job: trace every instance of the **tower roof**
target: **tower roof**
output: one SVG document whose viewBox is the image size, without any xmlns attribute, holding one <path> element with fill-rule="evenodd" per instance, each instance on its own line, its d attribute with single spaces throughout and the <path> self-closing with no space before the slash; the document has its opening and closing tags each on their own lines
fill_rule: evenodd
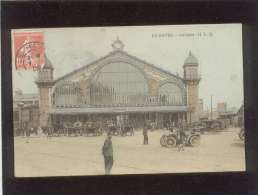
<svg viewBox="0 0 258 195">
<path fill-rule="evenodd" d="M 43 69 L 52 69 L 53 70 L 54 69 L 52 63 L 51 62 L 45 54 L 45 63 L 42 68 Z"/>
<path fill-rule="evenodd" d="M 191 51 L 190 50 L 189 55 L 184 62 L 184 66 L 187 65 L 198 65 L 198 59 L 193 55 Z"/>
</svg>

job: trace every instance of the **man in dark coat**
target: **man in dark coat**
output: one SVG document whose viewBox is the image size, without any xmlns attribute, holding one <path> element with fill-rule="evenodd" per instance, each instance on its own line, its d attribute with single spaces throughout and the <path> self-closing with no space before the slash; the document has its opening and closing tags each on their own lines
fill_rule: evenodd
<svg viewBox="0 0 258 195">
<path fill-rule="evenodd" d="M 30 133 L 31 133 L 31 129 L 27 127 L 25 130 L 26 138 L 26 143 L 29 143 Z"/>
<path fill-rule="evenodd" d="M 186 140 L 186 136 L 185 131 L 187 127 L 186 121 L 184 119 L 180 124 L 180 126 L 177 133 L 178 143 L 178 151 L 184 151 L 184 147 Z"/>
<path fill-rule="evenodd" d="M 112 142 L 111 138 L 112 140 L 112 135 L 110 134 L 109 133 L 106 139 L 102 148 L 102 153 L 104 157 L 105 169 L 105 174 L 110 174 L 113 164 L 113 149 Z"/>
<path fill-rule="evenodd" d="M 143 128 L 143 134 L 144 140 L 143 144 L 146 145 L 148 144 L 148 129 L 150 128 L 149 125 L 149 123 L 148 125 L 146 121 Z"/>
</svg>

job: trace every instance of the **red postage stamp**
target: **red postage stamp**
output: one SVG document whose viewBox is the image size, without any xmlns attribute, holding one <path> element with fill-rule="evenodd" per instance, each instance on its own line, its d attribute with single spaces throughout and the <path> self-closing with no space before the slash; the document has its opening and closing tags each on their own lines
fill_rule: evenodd
<svg viewBox="0 0 258 195">
<path fill-rule="evenodd" d="M 35 70 L 39 69 L 45 62 L 44 45 L 44 37 L 42 32 L 14 32 L 13 35 L 13 48 L 15 64 L 16 69 Z"/>
</svg>

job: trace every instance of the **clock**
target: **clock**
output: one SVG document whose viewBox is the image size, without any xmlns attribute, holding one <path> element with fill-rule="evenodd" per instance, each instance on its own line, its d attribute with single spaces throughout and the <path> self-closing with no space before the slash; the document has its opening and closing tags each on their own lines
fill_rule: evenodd
<svg viewBox="0 0 258 195">
<path fill-rule="evenodd" d="M 123 50 L 124 46 L 123 42 L 120 40 L 118 39 L 114 41 L 112 45 L 112 48 L 115 50 Z"/>
</svg>

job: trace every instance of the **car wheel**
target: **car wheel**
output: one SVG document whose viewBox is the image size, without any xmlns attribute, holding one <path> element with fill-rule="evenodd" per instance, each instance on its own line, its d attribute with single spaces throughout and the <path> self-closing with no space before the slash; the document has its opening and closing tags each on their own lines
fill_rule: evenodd
<svg viewBox="0 0 258 195">
<path fill-rule="evenodd" d="M 175 147 L 177 143 L 177 141 L 175 137 L 169 136 L 168 138 L 167 136 L 166 142 L 166 146 L 169 147 Z"/>
<path fill-rule="evenodd" d="M 162 135 L 162 137 L 160 139 L 160 143 L 162 147 L 165 147 L 166 145 L 166 138 L 167 136 L 166 135 Z"/>
<path fill-rule="evenodd" d="M 201 145 L 200 144 L 200 136 L 193 135 L 195 136 L 191 136 L 189 140 L 189 144 L 194 147 Z"/>
</svg>

